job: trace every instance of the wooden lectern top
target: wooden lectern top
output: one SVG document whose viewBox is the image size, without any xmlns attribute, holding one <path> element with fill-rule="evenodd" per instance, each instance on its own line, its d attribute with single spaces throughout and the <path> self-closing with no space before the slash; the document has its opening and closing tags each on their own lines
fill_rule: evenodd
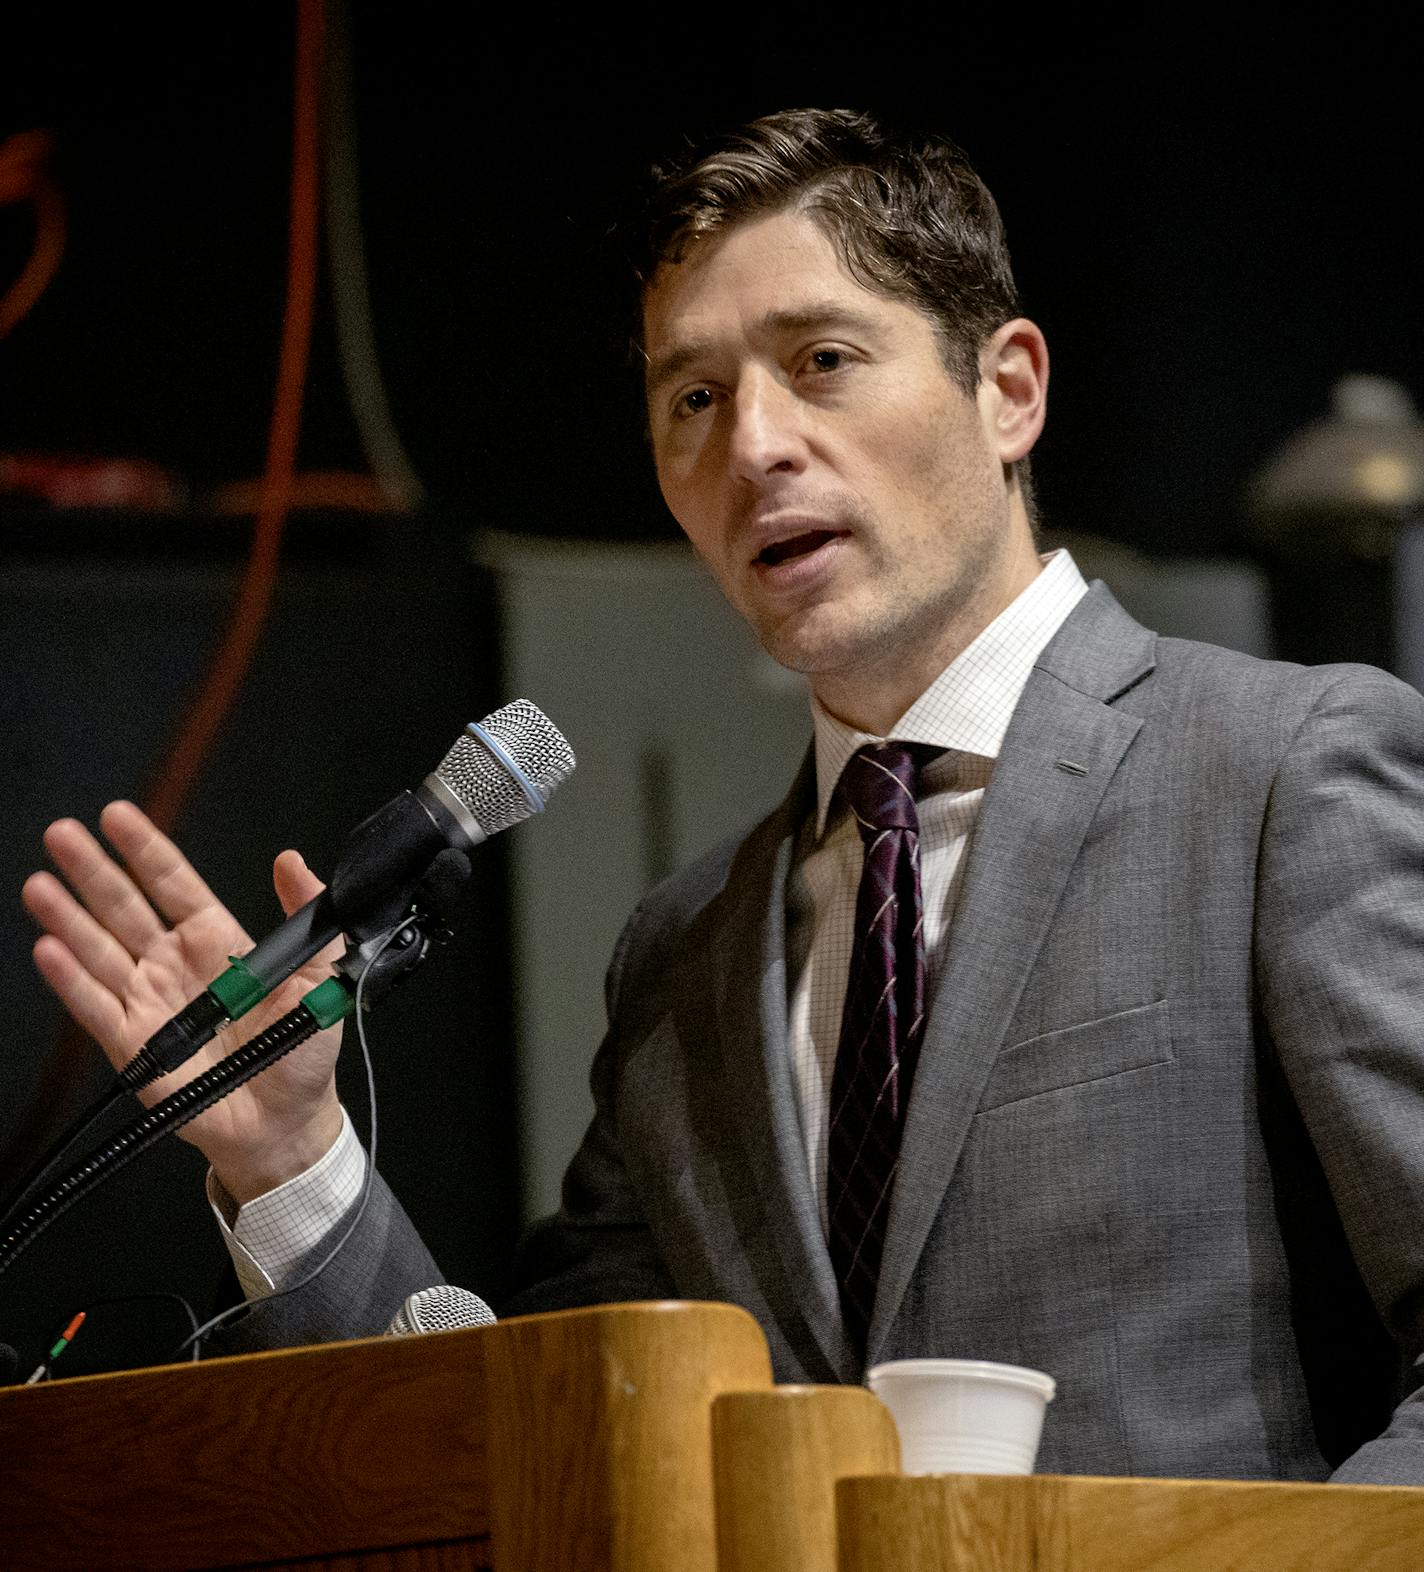
<svg viewBox="0 0 1424 1572">
<path fill-rule="evenodd" d="M 652 1546 L 670 1533 L 705 1541 L 710 1572 L 714 1545 L 708 1408 L 715 1392 L 771 1384 L 766 1343 L 751 1316 L 729 1305 L 659 1304 L 570 1311 L 428 1336 L 372 1339 L 0 1390 L 0 1458 L 4 1458 L 0 1564 L 6 1571 L 93 1572 L 97 1568 L 189 1569 L 262 1566 L 281 1561 L 332 1568 L 470 1568 L 494 1564 L 491 1536 L 499 1520 L 499 1566 L 594 1569 L 635 1534 Z"/>
</svg>

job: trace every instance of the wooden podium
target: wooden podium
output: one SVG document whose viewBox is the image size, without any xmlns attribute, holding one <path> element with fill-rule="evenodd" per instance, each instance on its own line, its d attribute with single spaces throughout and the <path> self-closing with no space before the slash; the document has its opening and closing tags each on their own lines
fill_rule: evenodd
<svg viewBox="0 0 1424 1572">
<path fill-rule="evenodd" d="M 1424 1567 L 1424 1490 L 1143 1480 L 903 1478 L 889 1413 L 861 1388 L 773 1387 L 762 1333 L 748 1315 L 730 1306 L 667 1303 L 571 1311 L 421 1338 L 380 1339 L 0 1390 L 0 1569 L 46 1569 L 290 1567 L 392 1572 L 493 1568 L 500 1572 L 876 1572 L 982 1568 L 1098 1572 L 1146 1568 L 1414 1572 Z"/>
</svg>

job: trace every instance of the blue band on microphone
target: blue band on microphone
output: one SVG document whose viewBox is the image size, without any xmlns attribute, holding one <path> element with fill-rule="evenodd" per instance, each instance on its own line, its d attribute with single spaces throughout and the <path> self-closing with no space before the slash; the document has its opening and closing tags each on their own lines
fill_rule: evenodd
<svg viewBox="0 0 1424 1572">
<path fill-rule="evenodd" d="M 520 787 L 533 813 L 542 813 L 546 805 L 544 797 L 502 744 L 479 723 L 472 722 L 467 724 L 467 730 L 477 738 L 500 762 Z"/>
</svg>

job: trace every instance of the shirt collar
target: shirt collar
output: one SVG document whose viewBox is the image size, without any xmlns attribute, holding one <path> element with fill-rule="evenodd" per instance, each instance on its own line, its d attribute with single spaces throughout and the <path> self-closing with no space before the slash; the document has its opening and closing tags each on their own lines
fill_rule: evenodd
<svg viewBox="0 0 1424 1572">
<path fill-rule="evenodd" d="M 1043 569 L 1031 583 L 951 662 L 891 729 L 887 738 L 996 759 L 1015 708 L 1037 658 L 1088 588 L 1067 550 L 1058 550 L 1043 557 Z M 864 744 L 888 740 L 858 731 L 827 713 L 812 697 L 811 704 L 814 724 L 817 783 L 817 837 L 823 833 L 836 785 L 848 758 Z"/>
</svg>

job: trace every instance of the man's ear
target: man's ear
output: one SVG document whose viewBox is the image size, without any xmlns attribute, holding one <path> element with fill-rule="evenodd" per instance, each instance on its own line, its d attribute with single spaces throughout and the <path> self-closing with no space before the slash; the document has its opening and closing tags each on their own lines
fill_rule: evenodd
<svg viewBox="0 0 1424 1572">
<path fill-rule="evenodd" d="M 980 380 L 978 398 L 987 436 L 1002 463 L 1011 464 L 1028 454 L 1040 435 L 1045 419 L 1049 363 L 1047 345 L 1041 330 L 1030 320 L 1018 317 L 1006 323 L 986 340 L 980 351 Z"/>
</svg>

